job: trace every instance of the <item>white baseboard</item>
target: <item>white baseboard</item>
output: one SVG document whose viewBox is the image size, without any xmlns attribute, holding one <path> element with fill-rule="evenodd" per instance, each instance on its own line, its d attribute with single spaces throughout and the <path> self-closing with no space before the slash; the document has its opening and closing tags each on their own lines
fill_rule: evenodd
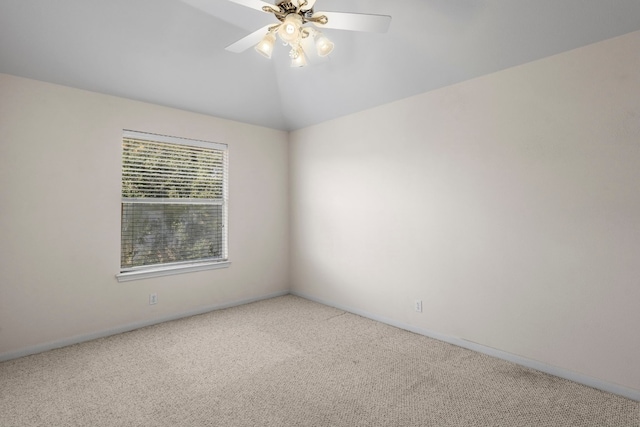
<svg viewBox="0 0 640 427">
<path fill-rule="evenodd" d="M 50 350 L 105 337 L 131 331 L 156 324 L 201 314 L 207 313 L 213 311 L 242 305 L 285 295 L 289 294 L 288 290 L 270 294 L 208 306 L 189 311 L 177 313 L 166 316 L 129 324 L 93 333 L 79 335 L 21 349 L 17 351 L 9 352 L 0 354 L 0 362 L 6 361 Z"/>
<path fill-rule="evenodd" d="M 156 324 L 250 303 L 290 294 L 326 305 L 412 332 L 485 354 L 543 372 L 597 389 L 625 397 L 640 402 L 640 391 L 547 364 L 459 338 L 416 327 L 408 324 L 319 298 L 297 291 L 281 291 L 275 293 L 204 307 L 193 310 L 125 325 L 93 333 L 79 335 L 64 339 L 25 348 L 17 351 L 0 354 L 0 362 L 14 359 L 96 339 L 131 331 Z"/>
<path fill-rule="evenodd" d="M 459 338 L 423 329 L 361 310 L 339 304 L 309 295 L 303 292 L 291 291 L 291 294 L 364 317 L 402 329 L 452 344 L 457 346 L 475 351 L 549 374 L 600 390 L 611 393 L 636 401 L 640 401 L 640 391 L 609 382 L 530 359 Z"/>
</svg>

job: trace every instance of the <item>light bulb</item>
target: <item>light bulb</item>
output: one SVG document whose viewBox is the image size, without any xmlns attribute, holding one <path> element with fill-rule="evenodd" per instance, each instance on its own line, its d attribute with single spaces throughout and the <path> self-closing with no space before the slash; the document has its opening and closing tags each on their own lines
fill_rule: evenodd
<svg viewBox="0 0 640 427">
<path fill-rule="evenodd" d="M 331 53 L 334 48 L 334 43 L 332 42 L 325 36 L 321 33 L 319 31 L 315 37 L 315 43 L 318 56 L 322 57 L 326 56 Z"/>
<path fill-rule="evenodd" d="M 275 37 L 270 31 L 262 40 L 262 41 L 255 46 L 255 50 L 259 53 L 267 58 L 271 58 L 275 41 Z"/>
<path fill-rule="evenodd" d="M 298 41 L 301 36 L 300 30 L 302 26 L 302 18 L 299 14 L 291 13 L 287 15 L 278 30 L 278 34 L 285 43 L 292 44 Z"/>
</svg>

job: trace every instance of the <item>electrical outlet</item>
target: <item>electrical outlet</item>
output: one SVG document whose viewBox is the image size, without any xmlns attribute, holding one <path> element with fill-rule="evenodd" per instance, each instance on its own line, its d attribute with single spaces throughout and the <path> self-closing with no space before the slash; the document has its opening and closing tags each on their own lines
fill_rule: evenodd
<svg viewBox="0 0 640 427">
<path fill-rule="evenodd" d="M 415 311 L 421 313 L 422 311 L 422 300 L 415 300 L 414 307 Z"/>
<path fill-rule="evenodd" d="M 154 305 L 158 303 L 158 297 L 156 293 L 151 293 L 153 294 L 149 294 L 149 305 Z"/>
</svg>

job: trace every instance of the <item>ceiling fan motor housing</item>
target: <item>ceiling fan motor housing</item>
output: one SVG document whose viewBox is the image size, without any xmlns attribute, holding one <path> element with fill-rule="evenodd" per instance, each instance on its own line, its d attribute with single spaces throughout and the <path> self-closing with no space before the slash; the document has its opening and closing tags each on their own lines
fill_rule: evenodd
<svg viewBox="0 0 640 427">
<path fill-rule="evenodd" d="M 286 14 L 294 13 L 296 12 L 296 8 L 291 1 L 284 0 L 280 2 L 276 5 L 279 7 L 283 14 L 288 15 Z"/>
<path fill-rule="evenodd" d="M 313 9 L 301 10 L 298 11 L 298 8 L 292 1 L 284 0 L 276 4 L 281 10 L 283 17 L 278 19 L 283 20 L 285 16 L 289 14 L 298 12 L 298 14 L 305 18 L 311 17 L 313 14 Z"/>
</svg>

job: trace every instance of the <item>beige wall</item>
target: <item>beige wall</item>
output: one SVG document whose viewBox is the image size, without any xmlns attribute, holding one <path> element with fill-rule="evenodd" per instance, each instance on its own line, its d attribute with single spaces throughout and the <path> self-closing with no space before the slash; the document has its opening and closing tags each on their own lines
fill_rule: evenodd
<svg viewBox="0 0 640 427">
<path fill-rule="evenodd" d="M 287 137 L 286 133 L 123 99 L 0 74 L 0 292 L 0 356 L 47 344 L 173 316 L 214 306 L 288 291 L 288 250 Z M 230 268 L 122 283 L 117 282 L 114 274 L 119 273 L 121 137 L 123 129 L 127 129 L 227 143 L 230 157 Z M 150 292 L 158 293 L 159 303 L 154 306 L 147 305 Z"/>
<path fill-rule="evenodd" d="M 321 124 L 290 134 L 292 290 L 312 297 L 441 334 L 467 340 L 607 382 L 640 391 L 640 193 L 640 31 L 628 35 Z M 413 301 L 423 299 L 424 313 L 413 312 Z"/>
</svg>

